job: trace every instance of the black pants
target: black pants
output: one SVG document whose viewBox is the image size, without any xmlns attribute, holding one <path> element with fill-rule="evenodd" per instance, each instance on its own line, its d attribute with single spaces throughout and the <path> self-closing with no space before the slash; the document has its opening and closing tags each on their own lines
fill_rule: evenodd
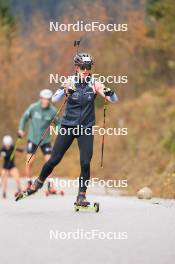
<svg viewBox="0 0 175 264">
<path fill-rule="evenodd" d="M 78 136 L 77 136 L 72 133 L 70 134 L 66 133 L 65 135 L 59 134 L 56 139 L 51 155 L 51 158 L 46 162 L 41 171 L 39 178 L 40 180 L 45 181 L 46 179 L 50 174 L 56 165 L 60 162 L 63 157 L 65 153 L 73 142 L 74 138 L 77 138 L 80 155 L 80 159 L 81 171 L 79 181 L 79 192 L 85 192 L 87 188 L 87 184 L 89 179 L 90 179 L 90 163 L 93 153 L 93 135 L 87 135 L 83 133 Z"/>
</svg>

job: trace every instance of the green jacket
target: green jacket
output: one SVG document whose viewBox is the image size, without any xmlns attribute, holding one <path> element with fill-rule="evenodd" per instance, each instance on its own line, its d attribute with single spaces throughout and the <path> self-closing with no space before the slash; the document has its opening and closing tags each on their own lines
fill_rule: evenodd
<svg viewBox="0 0 175 264">
<path fill-rule="evenodd" d="M 20 120 L 19 125 L 19 129 L 24 130 L 28 121 L 30 120 L 29 124 L 28 135 L 28 140 L 37 145 L 39 142 L 43 133 L 48 126 L 51 120 L 55 115 L 57 111 L 55 107 L 52 105 L 51 105 L 47 108 L 42 108 L 40 103 L 39 101 L 30 105 L 27 109 L 23 114 Z M 44 139 L 41 144 L 42 145 L 46 143 L 50 142 L 51 138 L 49 131 L 48 131 Z"/>
</svg>

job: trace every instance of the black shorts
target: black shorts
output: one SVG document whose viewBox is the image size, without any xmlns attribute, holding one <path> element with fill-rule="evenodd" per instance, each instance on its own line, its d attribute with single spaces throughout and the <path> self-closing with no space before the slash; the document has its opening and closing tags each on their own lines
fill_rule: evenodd
<svg viewBox="0 0 175 264">
<path fill-rule="evenodd" d="M 9 160 L 10 161 L 5 161 L 3 165 L 3 169 L 10 170 L 11 170 L 11 169 L 16 167 L 14 162 Z"/>
<path fill-rule="evenodd" d="M 45 155 L 51 154 L 52 150 L 51 143 L 46 143 L 42 145 L 41 144 L 40 148 L 44 156 Z M 27 146 L 27 153 L 29 154 L 33 154 L 35 151 L 37 145 L 33 143 L 30 141 L 28 141 Z"/>
</svg>

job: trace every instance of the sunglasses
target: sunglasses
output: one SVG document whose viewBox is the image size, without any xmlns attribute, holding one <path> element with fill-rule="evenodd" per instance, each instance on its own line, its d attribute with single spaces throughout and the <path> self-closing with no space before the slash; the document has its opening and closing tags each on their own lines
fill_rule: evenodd
<svg viewBox="0 0 175 264">
<path fill-rule="evenodd" d="M 88 70 L 91 70 L 91 65 L 79 65 L 80 70 L 86 70 L 84 69 Z"/>
</svg>

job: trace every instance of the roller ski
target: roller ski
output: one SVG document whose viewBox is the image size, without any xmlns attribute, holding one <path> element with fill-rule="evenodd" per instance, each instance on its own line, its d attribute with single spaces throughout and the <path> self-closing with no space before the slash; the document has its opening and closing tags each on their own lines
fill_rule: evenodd
<svg viewBox="0 0 175 264">
<path fill-rule="evenodd" d="M 34 183 L 31 186 L 31 187 L 24 190 L 15 194 L 15 201 L 18 201 L 22 199 L 26 198 L 31 195 L 38 191 L 41 187 L 42 189 L 43 183 L 43 182 L 38 179 L 36 179 Z"/>
<path fill-rule="evenodd" d="M 74 204 L 74 209 L 76 212 L 81 211 L 95 212 L 99 212 L 99 203 L 95 203 L 92 205 L 90 205 L 90 201 L 89 203 L 86 199 L 85 193 L 79 193 L 77 197 L 77 199 L 75 203 Z"/>
<path fill-rule="evenodd" d="M 46 196 L 53 195 L 59 195 L 63 196 L 64 195 L 64 191 L 62 190 L 59 191 L 55 189 L 54 188 L 51 184 L 52 183 L 48 182 L 48 188 L 46 192 L 45 193 Z"/>
<path fill-rule="evenodd" d="M 17 194 L 24 192 L 22 193 L 27 192 L 28 189 L 29 191 L 32 185 L 32 180 L 28 180 L 27 183 L 26 187 L 22 190 L 18 190 L 14 195 L 16 197 L 19 195 Z"/>
</svg>

